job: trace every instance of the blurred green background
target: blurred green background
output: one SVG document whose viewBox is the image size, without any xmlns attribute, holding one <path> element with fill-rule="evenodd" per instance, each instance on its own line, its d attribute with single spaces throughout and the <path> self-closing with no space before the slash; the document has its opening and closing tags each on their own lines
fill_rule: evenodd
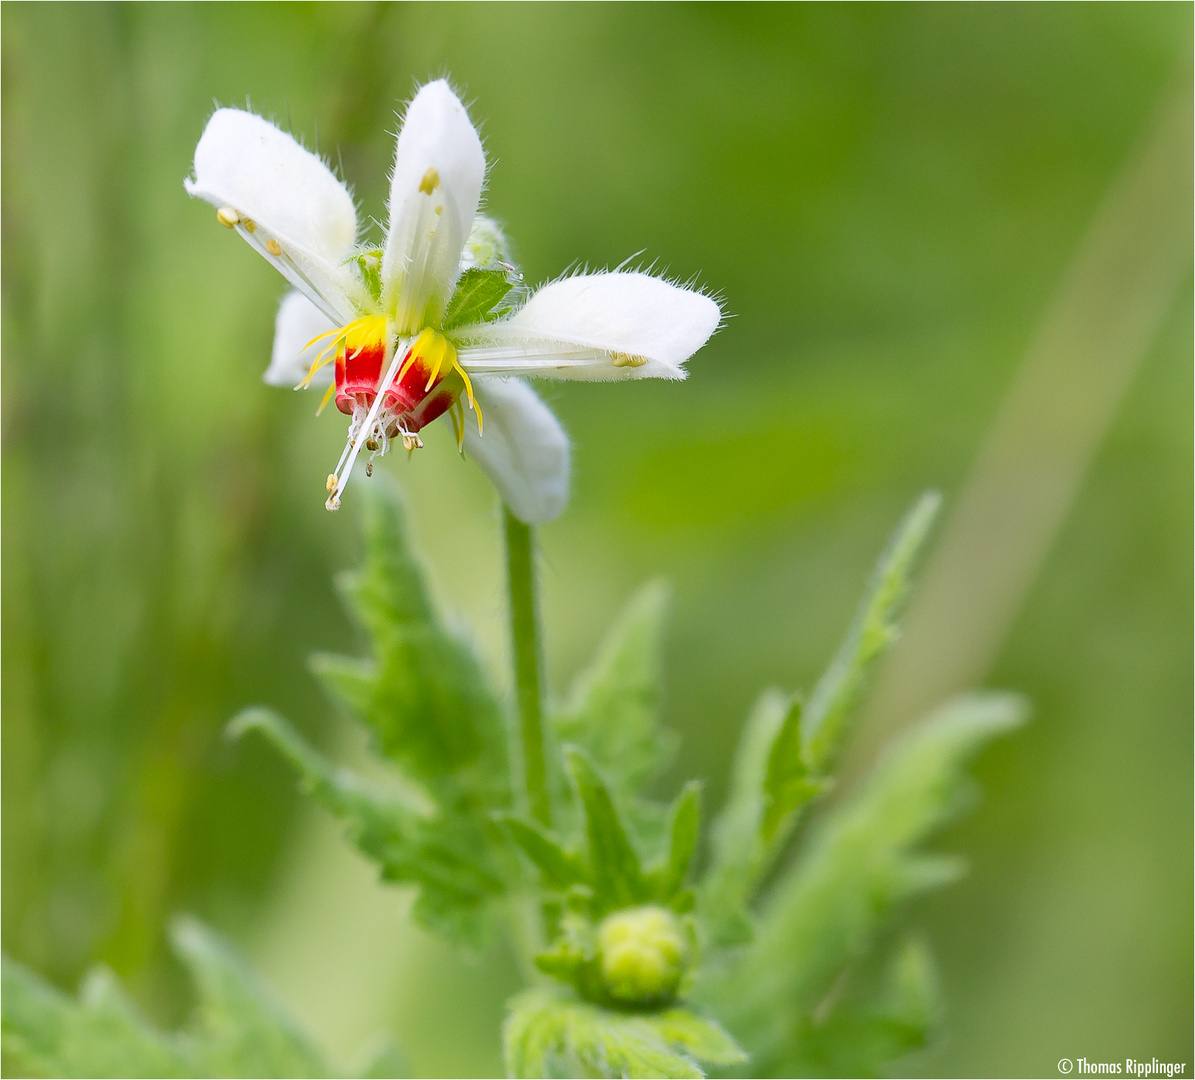
<svg viewBox="0 0 1195 1080">
<path fill-rule="evenodd" d="M 345 1054 L 372 1030 L 394 1031 L 419 1075 L 494 1074 L 503 998 L 518 982 L 507 957 L 457 955 L 409 926 L 403 893 L 380 888 L 262 747 L 224 743 L 223 723 L 250 702 L 276 705 L 322 745 L 351 757 L 359 744 L 305 673 L 306 654 L 353 644 L 330 579 L 358 557 L 351 488 L 339 516 L 323 511 L 323 481 L 345 438 L 339 414 L 312 417 L 316 400 L 262 384 L 282 280 L 181 187 L 211 104 L 250 104 L 341 161 L 366 213 L 381 218 L 398 105 L 421 79 L 449 73 L 471 103 L 491 155 L 488 207 L 508 225 L 529 280 L 545 280 L 575 261 L 610 266 L 641 250 L 672 274 L 716 289 L 734 316 L 678 385 L 542 386 L 575 441 L 575 494 L 566 516 L 543 530 L 549 667 L 563 690 L 635 585 L 657 574 L 675 583 L 665 710 L 686 744 L 669 782 L 696 773 L 719 801 L 728 753 L 751 700 L 765 683 L 809 687 L 846 625 L 871 563 L 905 505 L 927 485 L 954 495 L 1099 200 L 1167 84 L 1190 63 L 1191 5 L 8 5 L 3 5 L 3 948 L 68 987 L 92 961 L 111 963 L 162 1023 L 184 1018 L 189 993 L 165 947 L 164 922 L 179 909 L 195 912 L 238 941 L 333 1051 Z M 951 1038 L 909 1069 L 939 1075 L 1053 1075 L 1058 1057 L 1192 1059 L 1191 294 L 1189 278 L 1120 410 L 989 681 L 1030 695 L 1036 721 L 979 762 L 986 798 L 945 843 L 969 857 L 971 877 L 911 913 L 939 949 Z M 468 621 L 499 679 L 505 651 L 497 519 L 492 491 L 442 436 L 411 462 L 393 459 L 442 597 Z"/>
</svg>

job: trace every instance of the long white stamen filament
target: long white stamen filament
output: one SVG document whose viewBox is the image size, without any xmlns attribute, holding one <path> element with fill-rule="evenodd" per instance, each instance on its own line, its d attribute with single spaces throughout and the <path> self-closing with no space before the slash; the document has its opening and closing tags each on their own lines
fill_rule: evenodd
<svg viewBox="0 0 1195 1080">
<path fill-rule="evenodd" d="M 537 369 L 590 366 L 596 364 L 607 366 L 611 365 L 611 354 L 598 349 L 562 346 L 484 346 L 459 348 L 457 353 L 460 366 L 472 374 L 506 374 Z"/>
<path fill-rule="evenodd" d="M 357 457 L 382 409 L 386 394 L 413 339 L 403 337 L 398 339 L 393 356 L 364 421 L 355 434 L 350 430 L 349 442 L 333 475 L 335 483 L 325 504 L 328 510 L 334 511 L 339 508 L 340 496 L 350 476 Z"/>
</svg>

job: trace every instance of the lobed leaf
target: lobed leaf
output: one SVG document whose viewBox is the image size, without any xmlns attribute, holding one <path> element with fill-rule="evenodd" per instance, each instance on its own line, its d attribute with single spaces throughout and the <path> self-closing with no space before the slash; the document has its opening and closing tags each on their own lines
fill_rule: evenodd
<svg viewBox="0 0 1195 1080">
<path fill-rule="evenodd" d="M 863 785 L 821 823 L 805 851 L 780 881 L 760 920 L 754 943 L 729 974 L 712 979 L 705 992 L 732 1029 L 746 1040 L 762 1075 L 784 1074 L 799 1049 L 801 1034 L 818 1005 L 849 965 L 862 959 L 896 906 L 921 890 L 940 885 L 957 873 L 958 864 L 919 853 L 916 847 L 961 808 L 968 788 L 962 771 L 967 760 L 989 739 L 1022 723 L 1024 704 L 1013 695 L 975 694 L 952 700 L 898 740 Z"/>
<path fill-rule="evenodd" d="M 512 839 L 531 860 L 541 872 L 545 886 L 554 890 L 563 891 L 577 884 L 584 884 L 587 880 L 586 868 L 574 853 L 564 848 L 537 823 L 509 815 L 500 815 L 496 818 L 506 829 Z"/>
<path fill-rule="evenodd" d="M 610 791 L 587 755 L 577 747 L 566 747 L 564 753 L 567 767 L 583 808 L 588 849 L 590 876 L 599 910 L 610 910 L 633 905 L 647 899 L 649 890 L 640 861 L 614 804 Z"/>
<path fill-rule="evenodd" d="M 2 1018 L 0 1022 L 0 1041 L 5 1055 L 33 1073 L 58 1077 L 184 1077 L 204 1075 L 195 1048 L 182 1039 L 155 1031 L 120 990 L 109 970 L 97 967 L 86 977 L 78 1000 L 70 998 L 21 965 L 4 956 L 2 963 Z"/>
<path fill-rule="evenodd" d="M 366 561 L 361 571 L 343 576 L 341 583 L 347 601 L 371 635 L 374 656 L 368 661 L 323 655 L 313 658 L 313 667 L 332 694 L 371 727 L 383 752 L 400 765 L 415 780 L 437 790 L 462 789 L 493 805 L 505 804 L 505 733 L 500 706 L 489 688 L 478 661 L 464 642 L 445 628 L 433 610 L 418 563 L 410 548 L 401 501 L 393 486 L 377 482 L 365 503 Z"/>
<path fill-rule="evenodd" d="M 847 636 L 829 667 L 819 680 L 809 700 L 801 742 L 801 754 L 807 768 L 813 773 L 824 773 L 831 767 L 843 740 L 847 723 L 859 701 L 863 687 L 875 663 L 897 636 L 896 621 L 908 591 L 913 565 L 941 506 L 941 494 L 932 491 L 923 494 L 902 520 L 875 568 L 867 593 Z"/>
<path fill-rule="evenodd" d="M 415 793 L 385 790 L 344 768 L 334 766 L 306 742 L 285 720 L 266 709 L 257 708 L 244 711 L 229 724 L 229 734 L 236 738 L 248 731 L 258 731 L 295 767 L 304 790 L 322 806 L 345 823 L 350 841 L 379 865 L 384 879 L 421 886 L 413 911 L 422 924 L 455 939 L 476 943 L 484 934 L 485 908 L 489 900 L 500 894 L 505 884 L 489 846 L 482 820 L 467 815 L 442 813 L 437 805 Z"/>
<path fill-rule="evenodd" d="M 695 852 L 699 836 L 701 785 L 695 781 L 689 781 L 671 806 L 667 830 L 668 844 L 655 888 L 656 899 L 666 903 L 675 896 L 683 885 Z"/>
<path fill-rule="evenodd" d="M 504 1050 L 508 1076 L 519 1077 L 576 1076 L 650 1078 L 705 1076 L 697 1061 L 730 1064 L 744 1060 L 744 1055 L 725 1032 L 715 1024 L 680 1009 L 657 1014 L 637 1014 L 609 1010 L 544 990 L 533 990 L 514 998 L 503 1032 Z"/>
</svg>

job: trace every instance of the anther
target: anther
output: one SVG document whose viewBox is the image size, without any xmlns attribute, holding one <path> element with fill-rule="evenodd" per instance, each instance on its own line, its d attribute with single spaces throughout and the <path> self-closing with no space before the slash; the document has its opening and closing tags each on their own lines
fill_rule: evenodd
<svg viewBox="0 0 1195 1080">
<path fill-rule="evenodd" d="M 243 228 L 250 233 L 256 232 L 257 224 L 250 218 L 246 217 L 241 219 L 240 223 Z"/>
<path fill-rule="evenodd" d="M 338 510 L 340 506 L 340 500 L 336 495 L 331 495 L 324 505 L 329 512 L 334 512 Z"/>
<path fill-rule="evenodd" d="M 282 254 L 282 249 L 277 240 L 270 238 L 267 241 L 265 246 L 270 255 L 277 257 Z"/>
<path fill-rule="evenodd" d="M 648 362 L 647 358 L 642 356 L 617 352 L 611 354 L 613 366 L 618 367 L 630 367 L 634 368 L 643 366 Z"/>
<path fill-rule="evenodd" d="M 238 211 L 231 207 L 222 207 L 218 209 L 216 214 L 218 222 L 225 227 L 231 229 L 235 227 L 240 219 Z"/>
<path fill-rule="evenodd" d="M 337 482 L 337 478 L 334 473 L 330 473 L 327 478 L 326 485 L 326 491 L 331 493 L 335 490 Z"/>
<path fill-rule="evenodd" d="M 409 452 L 415 449 L 423 447 L 424 443 L 418 434 L 413 433 L 403 432 L 402 439 L 404 449 Z"/>
<path fill-rule="evenodd" d="M 373 473 L 373 462 L 367 462 L 365 468 L 365 473 L 367 477 L 372 477 Z"/>
<path fill-rule="evenodd" d="M 371 436 L 371 437 L 367 439 L 365 445 L 368 450 L 375 452 L 379 449 L 379 444 L 377 439 Z"/>
<path fill-rule="evenodd" d="M 431 166 L 425 173 L 419 186 L 419 192 L 431 195 L 440 183 L 440 178 L 437 170 Z"/>
</svg>

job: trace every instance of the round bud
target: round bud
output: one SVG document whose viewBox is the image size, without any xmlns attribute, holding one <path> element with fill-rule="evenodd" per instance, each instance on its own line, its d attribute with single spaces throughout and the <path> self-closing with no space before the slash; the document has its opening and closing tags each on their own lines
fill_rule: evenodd
<svg viewBox="0 0 1195 1080">
<path fill-rule="evenodd" d="M 597 932 L 598 957 L 604 986 L 611 998 L 626 1004 L 648 1004 L 668 999 L 675 995 L 685 969 L 689 948 L 683 927 L 674 914 L 666 908 L 650 905 L 615 912 L 602 921 Z"/>
</svg>

